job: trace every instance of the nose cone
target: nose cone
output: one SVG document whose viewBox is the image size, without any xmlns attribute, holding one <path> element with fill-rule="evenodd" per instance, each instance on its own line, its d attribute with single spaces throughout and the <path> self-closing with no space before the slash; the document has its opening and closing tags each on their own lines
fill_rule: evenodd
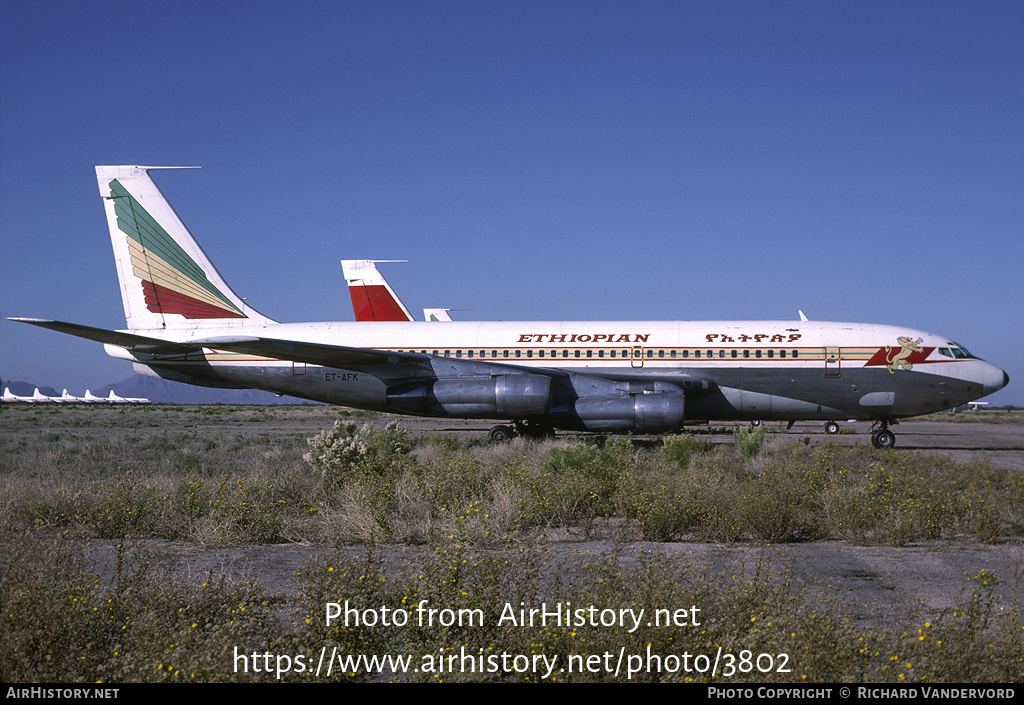
<svg viewBox="0 0 1024 705">
<path fill-rule="evenodd" d="M 982 378 L 983 395 L 989 395 L 1005 387 L 1009 382 L 1009 378 L 1007 373 L 999 368 L 987 363 Z"/>
</svg>

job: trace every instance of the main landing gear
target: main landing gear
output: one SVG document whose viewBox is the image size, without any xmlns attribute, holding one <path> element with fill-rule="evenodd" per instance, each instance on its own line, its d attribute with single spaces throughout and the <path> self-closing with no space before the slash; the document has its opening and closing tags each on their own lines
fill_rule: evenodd
<svg viewBox="0 0 1024 705">
<path fill-rule="evenodd" d="M 554 436 L 554 430 L 541 424 L 523 421 L 514 421 L 511 426 L 505 425 L 499 425 L 490 429 L 488 437 L 491 442 L 504 442 L 519 437 L 538 440 Z"/>
<path fill-rule="evenodd" d="M 515 433 L 511 427 L 504 425 L 498 425 L 490 429 L 488 436 L 490 442 L 498 443 L 508 441 L 515 437 Z"/>
<path fill-rule="evenodd" d="M 882 420 L 879 425 L 872 433 L 872 444 L 875 448 L 886 449 L 895 447 L 896 439 L 895 435 L 888 427 L 888 420 Z"/>
</svg>

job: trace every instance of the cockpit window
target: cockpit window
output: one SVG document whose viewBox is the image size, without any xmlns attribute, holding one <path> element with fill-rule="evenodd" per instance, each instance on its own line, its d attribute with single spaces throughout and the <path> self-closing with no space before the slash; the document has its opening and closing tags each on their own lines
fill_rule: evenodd
<svg viewBox="0 0 1024 705">
<path fill-rule="evenodd" d="M 953 356 L 958 359 L 965 359 L 976 358 L 968 350 L 959 344 L 953 343 L 951 349 Z"/>
<path fill-rule="evenodd" d="M 949 348 L 946 348 L 942 347 L 944 348 L 939 348 L 939 351 L 940 355 L 951 358 L 953 357 L 953 355 Z"/>
</svg>

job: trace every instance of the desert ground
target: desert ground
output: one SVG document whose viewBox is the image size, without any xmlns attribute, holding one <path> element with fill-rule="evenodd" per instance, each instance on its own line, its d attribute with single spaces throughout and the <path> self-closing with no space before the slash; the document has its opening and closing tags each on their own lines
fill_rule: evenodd
<svg viewBox="0 0 1024 705">
<path fill-rule="evenodd" d="M 778 542 L 753 539 L 707 541 L 705 534 L 683 532 L 675 540 L 646 540 L 626 518 L 612 517 L 583 523 L 553 522 L 519 533 L 521 543 L 542 543 L 547 570 L 580 577 L 587 567 L 613 559 L 621 570 L 642 572 L 652 556 L 714 576 L 757 576 L 758 581 L 788 580 L 807 605 L 827 602 L 839 618 L 871 630 L 893 628 L 946 614 L 977 598 L 979 581 L 996 575 L 986 593 L 996 612 L 1016 612 L 1018 621 L 1024 598 L 1024 542 L 1013 527 L 983 541 L 966 531 L 892 542 L 830 537 Z M 256 585 L 277 604 L 274 613 L 279 619 L 301 621 L 299 576 L 304 570 L 346 557 L 356 564 L 372 552 L 380 575 L 397 578 L 438 551 L 435 541 L 312 541 L 298 537 L 291 540 L 216 542 L 142 535 L 126 537 L 94 535 L 87 537 L 89 566 L 105 581 L 115 581 L 126 550 L 178 581 L 215 573 Z M 0 443 L 21 447 L 35 443 L 79 444 L 174 437 L 190 448 L 202 438 L 259 442 L 273 456 L 275 444 L 305 445 L 305 440 L 333 426 L 338 411 L 322 406 L 277 407 L 34 407 L 5 408 L 0 419 Z M 1018 414 L 990 412 L 905 421 L 896 426 L 898 453 L 954 460 L 958 468 L 975 462 L 1011 475 L 1024 473 L 1024 424 Z M 795 443 L 806 445 L 869 446 L 869 423 L 842 423 L 839 434 L 827 435 L 820 423 L 799 423 L 788 431 L 780 424 L 766 424 L 765 451 Z M 397 419 L 417 443 L 482 444 L 490 423 L 402 418 Z M 733 423 L 693 429 L 710 446 L 733 444 Z M 5 534 L 26 529 L 10 507 L 25 499 L 8 490 Z M 1 481 L 9 486 L 29 469 L 6 462 Z M 351 418 L 352 423 L 382 426 L 395 419 L 383 415 Z M 661 448 L 659 437 L 639 437 L 631 441 L 637 449 Z M 593 442 L 582 434 L 560 434 L 554 443 Z M 482 541 L 477 547 L 486 554 L 506 550 Z M 174 450 L 175 458 L 201 457 L 203 453 Z M 36 536 L 58 530 L 55 526 L 36 526 Z"/>
</svg>

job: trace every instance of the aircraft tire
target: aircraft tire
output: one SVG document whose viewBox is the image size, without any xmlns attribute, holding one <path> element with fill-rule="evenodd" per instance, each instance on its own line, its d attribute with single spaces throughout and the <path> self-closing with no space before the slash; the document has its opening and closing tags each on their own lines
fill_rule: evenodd
<svg viewBox="0 0 1024 705">
<path fill-rule="evenodd" d="M 497 443 L 504 442 L 512 439 L 514 436 L 513 430 L 509 427 L 504 425 L 499 425 L 494 427 L 490 430 L 488 435 L 489 441 Z"/>
<path fill-rule="evenodd" d="M 840 429 L 838 423 L 834 421 L 830 421 L 825 424 L 825 430 L 827 434 L 833 435 L 838 433 Z"/>
<path fill-rule="evenodd" d="M 876 431 L 872 435 L 872 444 L 875 448 L 886 449 L 895 447 L 896 440 L 894 433 L 887 429 L 881 429 Z"/>
</svg>

